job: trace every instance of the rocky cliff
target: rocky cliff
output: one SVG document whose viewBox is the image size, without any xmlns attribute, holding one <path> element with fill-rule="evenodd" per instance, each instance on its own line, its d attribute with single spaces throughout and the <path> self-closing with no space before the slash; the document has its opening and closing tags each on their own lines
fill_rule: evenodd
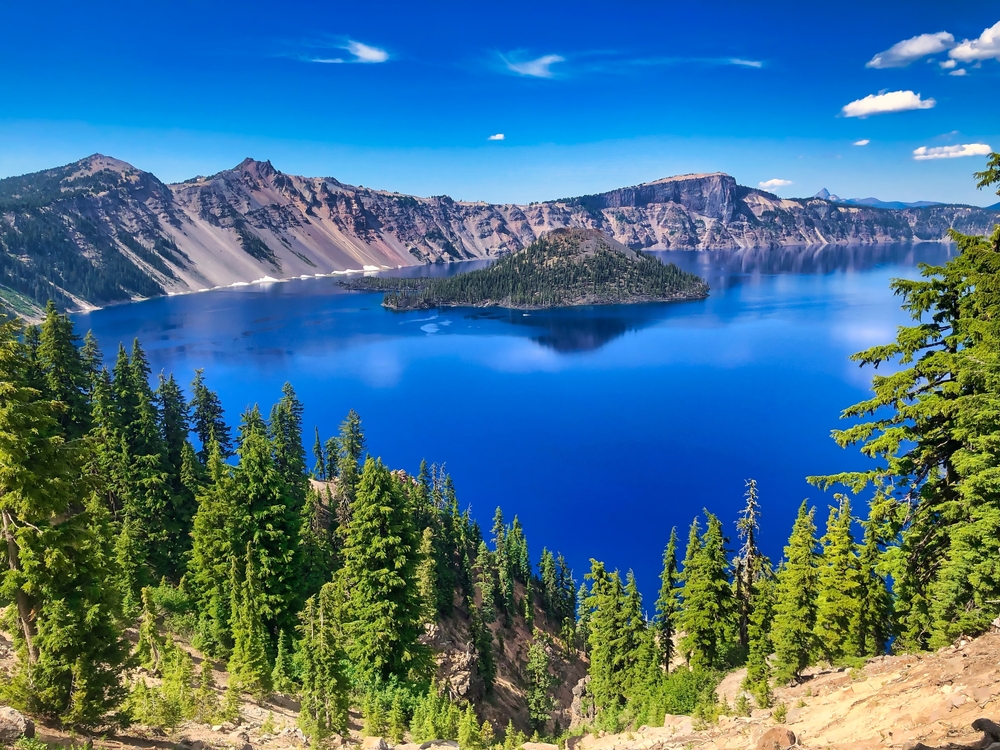
<svg viewBox="0 0 1000 750">
<path fill-rule="evenodd" d="M 332 178 L 310 178 L 283 174 L 266 161 L 245 160 L 232 169 L 170 186 L 124 162 L 97 154 L 71 165 L 0 181 L 0 305 L 28 315 L 51 297 L 71 309 L 169 293 L 186 292 L 264 278 L 291 278 L 349 270 L 372 270 L 430 262 L 496 257 L 525 247 L 549 230 L 565 227 L 595 228 L 633 249 L 775 248 L 794 245 L 861 244 L 943 239 L 950 226 L 968 233 L 984 233 L 997 222 L 1000 214 L 987 209 L 949 205 L 893 210 L 840 204 L 817 198 L 791 200 L 737 185 L 731 176 L 719 173 L 673 177 L 593 195 L 522 205 L 456 201 L 446 196 L 423 198 L 347 185 Z"/>
</svg>

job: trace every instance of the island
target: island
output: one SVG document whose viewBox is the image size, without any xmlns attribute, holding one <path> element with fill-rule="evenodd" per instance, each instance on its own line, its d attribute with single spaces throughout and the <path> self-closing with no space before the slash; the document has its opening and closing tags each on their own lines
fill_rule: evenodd
<svg viewBox="0 0 1000 750">
<path fill-rule="evenodd" d="M 445 278 L 365 277 L 342 282 L 347 289 L 385 292 L 383 306 L 396 311 L 440 307 L 500 307 L 526 310 L 587 305 L 624 304 L 701 299 L 708 295 L 709 287 L 701 278 L 647 254 L 629 248 L 594 229 L 578 228 L 561 228 L 549 232 L 524 249 L 501 258 L 488 267 Z"/>
</svg>

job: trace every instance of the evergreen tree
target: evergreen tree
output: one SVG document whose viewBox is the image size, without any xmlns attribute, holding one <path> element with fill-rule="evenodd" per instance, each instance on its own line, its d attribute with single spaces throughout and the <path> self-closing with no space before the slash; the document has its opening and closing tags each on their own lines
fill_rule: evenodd
<svg viewBox="0 0 1000 750">
<path fill-rule="evenodd" d="M 306 456 L 302 438 L 302 420 L 303 406 L 297 397 L 291 384 L 286 382 L 282 389 L 282 398 L 272 409 L 269 425 L 269 429 L 276 467 L 290 487 L 298 489 L 298 496 L 300 500 L 304 493 L 306 478 Z"/>
<path fill-rule="evenodd" d="M 87 381 L 87 387 L 88 393 L 92 393 L 93 387 L 96 379 L 103 368 L 103 356 L 97 340 L 92 331 L 88 330 L 84 338 L 83 345 L 80 351 L 81 361 Z"/>
<path fill-rule="evenodd" d="M 552 690 L 556 682 L 550 671 L 550 657 L 537 630 L 533 639 L 529 646 L 525 670 L 527 685 L 525 693 L 530 725 L 533 731 L 540 733 L 545 731 L 545 727 L 551 716 L 554 705 Z"/>
<path fill-rule="evenodd" d="M 852 537 L 851 526 L 852 522 L 850 501 L 841 495 L 839 507 L 831 508 L 825 534 L 821 541 L 822 551 L 817 580 L 816 620 L 815 631 L 817 648 L 824 658 L 833 664 L 845 658 L 860 655 L 858 639 L 859 622 L 861 617 L 860 584 L 860 568 L 856 545 Z"/>
<path fill-rule="evenodd" d="M 591 572 L 586 575 L 591 582 L 591 588 L 585 604 L 590 614 L 587 619 L 591 681 L 589 687 L 597 711 L 615 714 L 625 705 L 630 653 L 621 650 L 620 634 L 628 630 L 625 597 L 620 577 L 617 572 L 608 574 L 602 562 L 591 560 Z"/>
<path fill-rule="evenodd" d="M 241 531 L 239 548 L 249 546 L 256 558 L 254 567 L 260 576 L 261 611 L 269 638 L 268 652 L 273 655 L 279 633 L 293 628 L 295 616 L 300 606 L 302 562 L 298 542 L 301 531 L 301 510 L 292 491 L 275 462 L 265 426 L 258 409 L 254 407 L 244 415 L 237 452 L 239 459 L 232 491 L 240 508 L 238 513 L 245 525 Z"/>
<path fill-rule="evenodd" d="M 352 409 L 340 426 L 340 432 L 336 447 L 336 471 L 337 481 L 335 494 L 336 514 L 338 523 L 342 529 L 346 529 L 352 517 L 354 501 L 360 477 L 360 468 L 365 449 L 365 439 L 359 415 Z"/>
<path fill-rule="evenodd" d="M 393 675 L 405 677 L 409 669 L 423 665 L 425 650 L 416 640 L 421 631 L 421 603 L 418 595 L 416 573 L 419 560 L 418 540 L 406 500 L 398 483 L 379 460 L 368 458 L 365 463 L 353 505 L 352 519 L 346 535 L 343 574 L 345 591 L 349 592 L 344 627 L 348 651 L 359 674 L 372 680 L 387 679 Z"/>
<path fill-rule="evenodd" d="M 73 330 L 73 325 L 68 316 L 62 315 L 57 312 L 54 304 L 50 301 L 46 308 L 45 317 L 40 327 L 37 354 L 38 362 L 44 374 L 45 390 L 47 396 L 62 405 L 57 417 L 63 431 L 69 439 L 80 438 L 90 427 L 90 414 L 87 399 L 90 383 L 78 345 L 79 340 Z"/>
<path fill-rule="evenodd" d="M 264 598 L 256 568 L 256 556 L 253 552 L 251 545 L 247 545 L 243 580 L 236 583 L 233 588 L 234 592 L 232 607 L 233 617 L 231 626 L 234 646 L 227 666 L 231 682 L 241 691 L 248 692 L 261 699 L 271 692 L 271 675 L 273 668 L 268 657 L 269 638 L 264 623 L 262 602 Z"/>
<path fill-rule="evenodd" d="M 773 646 L 770 635 L 775 603 L 775 578 L 769 571 L 753 582 L 753 603 L 748 631 L 749 637 L 749 644 L 747 660 L 747 673 L 741 687 L 751 692 L 759 708 L 766 708 L 770 706 L 772 694 L 770 685 L 771 673 L 769 658 L 773 651 Z"/>
<path fill-rule="evenodd" d="M 480 744 L 480 726 L 471 703 L 467 703 L 459 726 L 457 739 L 460 750 L 484 750 Z"/>
<path fill-rule="evenodd" d="M 674 640 L 678 615 L 677 588 L 680 576 L 677 565 L 677 537 L 676 528 L 672 528 L 668 543 L 663 555 L 663 567 L 660 578 L 661 586 L 656 605 L 656 617 L 655 624 L 659 657 L 658 664 L 665 670 L 669 670 L 674 651 Z"/>
<path fill-rule="evenodd" d="M 349 696 L 348 682 L 342 666 L 344 657 L 341 636 L 336 627 L 338 619 L 335 612 L 336 591 L 333 584 L 326 584 L 318 595 L 308 599 L 300 616 L 302 692 L 301 708 L 298 721 L 300 728 L 316 744 L 333 732 L 345 732 L 347 728 Z"/>
<path fill-rule="evenodd" d="M 737 522 L 738 534 L 742 544 L 734 563 L 735 603 L 737 608 L 739 643 L 745 654 L 749 647 L 749 630 L 753 604 L 753 587 L 769 564 L 757 545 L 760 511 L 756 481 L 752 479 L 746 480 L 745 505 Z"/>
<path fill-rule="evenodd" d="M 731 657 L 731 649 L 734 639 L 732 590 L 727 575 L 727 559 L 721 523 L 717 517 L 705 511 L 708 522 L 704 535 L 697 538 L 697 520 L 692 526 L 692 537 L 686 555 L 681 592 L 683 607 L 678 626 L 685 634 L 680 644 L 692 669 L 722 668 Z"/>
<path fill-rule="evenodd" d="M 418 596 L 421 606 L 421 622 L 427 623 L 435 621 L 438 608 L 438 597 L 435 572 L 434 547 L 434 537 L 432 528 L 428 527 L 423 530 L 419 551 L 417 571 L 416 575 Z"/>
<path fill-rule="evenodd" d="M 859 563 L 859 615 L 857 625 L 857 652 L 863 656 L 877 656 L 885 653 L 891 636 L 892 612 L 892 603 L 886 580 L 882 572 L 882 556 L 879 523 L 870 513 L 868 520 L 863 523 L 864 534 Z"/>
<path fill-rule="evenodd" d="M 155 674 L 159 673 L 160 666 L 165 645 L 163 639 L 158 630 L 156 608 L 149 588 L 144 588 L 141 593 L 142 609 L 139 621 L 138 640 L 135 657 L 141 666 Z"/>
<path fill-rule="evenodd" d="M 788 544 L 784 551 L 785 560 L 778 573 L 773 618 L 770 637 L 775 651 L 774 676 L 781 683 L 786 683 L 796 678 L 809 663 L 810 656 L 815 650 L 816 603 L 818 590 L 818 554 L 816 548 L 814 512 L 804 500 L 798 512 Z"/>
<path fill-rule="evenodd" d="M 283 632 L 279 637 L 274 667 L 271 674 L 271 685 L 275 692 L 286 694 L 294 694 L 297 690 L 294 677 L 293 656 L 288 635 Z"/>
<path fill-rule="evenodd" d="M 230 429 L 224 418 L 224 412 L 217 394 L 204 385 L 204 369 L 197 369 L 191 387 L 191 424 L 201 446 L 198 452 L 199 459 L 203 462 L 208 462 L 210 445 L 213 440 L 218 446 L 223 460 L 233 454 L 233 447 Z"/>
<path fill-rule="evenodd" d="M 300 528 L 300 551 L 302 572 L 300 582 L 301 595 L 307 598 L 318 593 L 323 584 L 328 582 L 335 567 L 335 554 L 329 505 L 324 503 L 319 492 L 312 488 L 307 491 L 301 515 Z"/>
<path fill-rule="evenodd" d="M 188 407 L 180 388 L 172 375 L 166 378 L 161 374 L 158 388 L 155 394 L 164 444 L 164 452 L 170 500 L 165 509 L 164 518 L 165 542 L 168 546 L 165 557 L 166 568 L 161 572 L 174 581 L 179 581 L 184 571 L 185 559 L 190 546 L 193 517 L 197 509 L 195 494 L 198 474 L 191 460 L 194 456 L 193 450 L 188 442 Z"/>
<path fill-rule="evenodd" d="M 194 644 L 197 648 L 214 657 L 227 656 L 232 647 L 231 620 L 231 604 L 233 593 L 230 589 L 230 569 L 237 554 L 235 545 L 240 538 L 246 525 L 243 508 L 238 506 L 233 495 L 233 481 L 230 469 L 223 463 L 221 449 L 210 437 L 207 470 L 209 481 L 197 500 L 198 509 L 193 520 L 192 541 L 186 582 L 198 614 Z"/>
<path fill-rule="evenodd" d="M 0 519 L 6 541 L 7 560 L 0 577 L 4 598 L 12 603 L 7 612 L 7 631 L 13 634 L 18 661 L 5 692 L 8 701 L 37 715 L 77 726 L 96 726 L 125 698 L 119 675 L 129 652 L 117 625 L 122 613 L 115 589 L 106 584 L 111 577 L 111 537 L 106 513 L 93 494 L 83 504 L 75 494 L 82 488 L 81 466 L 74 446 L 67 441 L 58 419 L 57 407 L 29 384 L 34 378 L 26 345 L 18 340 L 19 327 L 11 321 L 0 323 Z"/>
<path fill-rule="evenodd" d="M 313 453 L 315 462 L 312 474 L 315 479 L 322 481 L 327 480 L 327 460 L 321 440 L 318 426 L 315 429 L 315 439 L 313 449 Z"/>
</svg>

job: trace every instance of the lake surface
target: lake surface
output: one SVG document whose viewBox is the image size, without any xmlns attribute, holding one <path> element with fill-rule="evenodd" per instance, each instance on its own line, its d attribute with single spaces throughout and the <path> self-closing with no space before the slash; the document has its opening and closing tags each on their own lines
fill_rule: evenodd
<svg viewBox="0 0 1000 750">
<path fill-rule="evenodd" d="M 663 547 L 675 524 L 683 541 L 693 516 L 705 507 L 720 515 L 732 537 L 747 477 L 758 479 L 763 511 L 762 545 L 777 560 L 803 497 L 818 505 L 823 522 L 832 496 L 808 485 L 803 477 L 863 466 L 859 453 L 839 449 L 829 437 L 842 409 L 866 396 L 871 375 L 847 360 L 851 352 L 893 339 L 896 327 L 908 321 L 888 286 L 893 277 L 916 277 L 918 262 L 941 263 L 956 252 L 948 245 L 930 243 L 911 246 L 660 253 L 662 257 L 700 275 L 712 286 L 710 297 L 702 301 L 533 312 L 461 309 L 396 313 L 381 309 L 379 294 L 346 292 L 329 278 L 260 285 L 152 300 L 75 316 L 81 331 L 92 328 L 112 362 L 119 341 L 140 338 L 155 373 L 163 369 L 189 384 L 195 368 L 204 368 L 208 385 L 219 392 L 231 423 L 253 402 L 268 410 L 289 380 L 305 405 L 306 449 L 311 449 L 314 424 L 327 438 L 351 407 L 361 414 L 371 453 L 394 467 L 415 471 L 421 459 L 448 464 L 461 500 L 487 530 L 497 504 L 523 521 L 535 560 L 544 545 L 564 551 L 580 581 L 592 556 L 624 571 L 633 567 L 652 610 Z M 402 271 L 451 274 L 474 267 L 471 263 Z"/>
</svg>

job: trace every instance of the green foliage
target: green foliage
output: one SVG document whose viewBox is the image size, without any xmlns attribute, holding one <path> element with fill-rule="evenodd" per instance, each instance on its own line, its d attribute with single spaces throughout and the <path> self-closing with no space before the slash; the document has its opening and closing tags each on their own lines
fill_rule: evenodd
<svg viewBox="0 0 1000 750">
<path fill-rule="evenodd" d="M 663 557 L 663 567 L 660 578 L 661 586 L 656 605 L 655 631 L 657 636 L 658 664 L 668 671 L 674 652 L 674 638 L 677 631 L 678 601 L 677 585 L 680 579 L 677 562 L 677 537 L 676 528 L 672 528 L 667 546 Z"/>
<path fill-rule="evenodd" d="M 786 683 L 797 677 L 801 670 L 808 665 L 816 647 L 814 630 L 816 621 L 818 582 L 817 566 L 819 558 L 815 536 L 814 509 L 809 509 L 805 501 L 801 505 L 785 553 L 785 560 L 777 574 L 774 614 L 770 636 L 775 652 L 774 675 L 779 682 Z"/>
<path fill-rule="evenodd" d="M 319 594 L 308 599 L 300 616 L 301 645 L 299 651 L 301 658 L 301 708 L 298 721 L 301 729 L 315 744 L 335 732 L 345 731 L 347 726 L 349 686 L 344 666 L 343 636 L 339 629 L 337 613 L 341 597 L 334 584 L 326 584 Z"/>
<path fill-rule="evenodd" d="M 702 280 L 672 264 L 664 264 L 654 257 L 623 248 L 593 230 L 568 229 L 553 231 L 523 250 L 500 259 L 486 268 L 451 277 L 434 279 L 390 279 L 378 277 L 350 282 L 353 288 L 389 290 L 383 304 L 395 310 L 446 305 L 528 308 L 561 306 L 584 303 L 601 304 L 649 300 L 697 298 L 706 296 L 707 288 Z"/>
<path fill-rule="evenodd" d="M 842 496 L 839 507 L 831 508 L 825 536 L 821 539 L 822 553 L 817 582 L 816 622 L 815 626 L 816 644 L 821 655 L 829 662 L 835 663 L 847 657 L 859 656 L 859 642 L 858 633 L 861 614 L 861 601 L 860 564 L 851 529 L 852 521 L 850 501 Z"/>
<path fill-rule="evenodd" d="M 787 719 L 788 709 L 786 703 L 780 703 L 773 709 L 772 717 L 777 724 L 784 724 Z"/>
<path fill-rule="evenodd" d="M 681 645 L 690 666 L 697 670 L 720 668 L 731 663 L 735 632 L 733 593 L 728 578 L 728 564 L 725 548 L 725 541 L 720 520 L 705 510 L 708 521 L 707 529 L 701 537 L 697 537 L 697 521 L 692 525 L 691 538 L 685 559 L 681 596 L 683 607 L 678 626 L 684 633 Z"/>
<path fill-rule="evenodd" d="M 405 679 L 411 668 L 423 669 L 426 662 L 426 650 L 416 641 L 421 629 L 421 603 L 418 595 L 416 573 L 419 560 L 418 539 L 406 499 L 398 482 L 380 460 L 369 458 L 366 462 L 358 486 L 343 554 L 342 585 L 347 595 L 344 619 L 344 628 L 348 653 L 359 675 L 368 680 L 388 679 L 392 675 Z"/>
<path fill-rule="evenodd" d="M 548 642 L 537 630 L 528 648 L 527 660 L 525 668 L 526 682 L 525 696 L 531 728 L 538 733 L 544 731 L 555 705 L 552 693 L 556 680 L 550 672 L 550 660 L 547 648 Z"/>
<path fill-rule="evenodd" d="M 267 653 L 269 638 L 264 626 L 262 608 L 263 596 L 257 572 L 255 557 L 251 546 L 247 545 L 244 574 L 241 580 L 237 578 L 234 559 L 232 620 L 233 650 L 227 667 L 232 685 L 261 699 L 270 693 L 272 688 L 271 679 L 273 668 Z"/>
</svg>

